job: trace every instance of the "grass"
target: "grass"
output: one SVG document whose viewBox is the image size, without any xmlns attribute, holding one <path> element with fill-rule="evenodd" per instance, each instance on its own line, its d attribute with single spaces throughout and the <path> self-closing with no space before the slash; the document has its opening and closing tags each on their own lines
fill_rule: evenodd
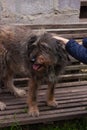
<svg viewBox="0 0 87 130">
<path fill-rule="evenodd" d="M 0 128 L 0 130 L 87 130 L 87 118 L 80 118 L 82 119 L 75 120 L 65 121 L 57 122 L 50 124 L 44 124 L 46 125 L 42 124 L 40 124 L 34 125 L 36 124 L 31 125 L 21 126 L 17 123 L 13 123 L 10 127 L 6 128 Z"/>
</svg>

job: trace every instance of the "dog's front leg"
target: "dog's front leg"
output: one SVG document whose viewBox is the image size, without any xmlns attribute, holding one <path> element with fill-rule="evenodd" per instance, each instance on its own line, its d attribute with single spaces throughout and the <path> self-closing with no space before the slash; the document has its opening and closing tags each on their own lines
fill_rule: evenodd
<svg viewBox="0 0 87 130">
<path fill-rule="evenodd" d="M 34 117 L 35 116 L 39 116 L 39 110 L 37 104 L 37 100 L 36 102 L 37 98 L 37 91 L 38 85 L 37 81 L 31 78 L 29 82 L 29 89 L 28 96 L 28 100 L 29 112 L 28 110 L 29 115 Z"/>
<path fill-rule="evenodd" d="M 26 95 L 26 91 L 22 89 L 20 89 L 16 87 L 15 86 L 13 83 L 13 73 L 9 71 L 4 79 L 4 85 L 8 88 L 11 93 L 15 93 L 13 94 L 20 97 L 22 97 Z"/>
<path fill-rule="evenodd" d="M 55 83 L 48 82 L 48 86 L 47 97 L 47 104 L 48 106 L 57 107 L 58 104 L 57 103 L 54 96 L 54 91 Z"/>
</svg>

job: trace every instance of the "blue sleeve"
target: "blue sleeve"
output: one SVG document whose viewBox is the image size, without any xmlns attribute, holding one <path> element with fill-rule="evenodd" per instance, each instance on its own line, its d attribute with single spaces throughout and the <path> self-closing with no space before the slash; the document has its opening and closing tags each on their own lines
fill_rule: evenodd
<svg viewBox="0 0 87 130">
<path fill-rule="evenodd" d="M 75 58 L 81 62 L 85 63 L 86 65 L 87 63 L 87 48 L 82 45 L 78 44 L 75 40 L 72 39 L 70 40 L 69 41 L 66 45 L 65 47 L 67 51 L 71 56 Z"/>
<path fill-rule="evenodd" d="M 82 42 L 83 46 L 87 48 L 87 38 L 84 38 Z"/>
</svg>

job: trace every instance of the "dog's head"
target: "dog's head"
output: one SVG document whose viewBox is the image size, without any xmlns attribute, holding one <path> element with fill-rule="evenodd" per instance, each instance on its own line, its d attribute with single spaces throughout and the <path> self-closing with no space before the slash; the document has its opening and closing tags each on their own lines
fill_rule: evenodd
<svg viewBox="0 0 87 130">
<path fill-rule="evenodd" d="M 46 69 L 50 66 L 54 66 L 58 64 L 58 65 L 62 65 L 66 62 L 67 58 L 67 55 L 65 51 L 62 47 L 62 46 L 59 41 L 54 38 L 53 37 L 51 34 L 46 32 L 47 33 L 42 34 L 38 36 L 35 35 L 30 37 L 29 41 L 28 42 L 28 58 L 32 68 L 35 71 L 40 72 Z"/>
</svg>

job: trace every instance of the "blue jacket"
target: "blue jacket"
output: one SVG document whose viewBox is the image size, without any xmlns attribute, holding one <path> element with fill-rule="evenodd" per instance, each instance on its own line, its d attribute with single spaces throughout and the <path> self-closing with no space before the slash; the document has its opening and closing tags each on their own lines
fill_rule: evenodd
<svg viewBox="0 0 87 130">
<path fill-rule="evenodd" d="M 73 39 L 69 40 L 69 43 L 68 41 L 65 47 L 67 51 L 71 56 L 75 58 L 81 62 L 85 63 L 86 65 L 87 63 L 87 38 L 84 38 L 83 41 L 82 45 L 79 44 L 74 40 Z"/>
</svg>

